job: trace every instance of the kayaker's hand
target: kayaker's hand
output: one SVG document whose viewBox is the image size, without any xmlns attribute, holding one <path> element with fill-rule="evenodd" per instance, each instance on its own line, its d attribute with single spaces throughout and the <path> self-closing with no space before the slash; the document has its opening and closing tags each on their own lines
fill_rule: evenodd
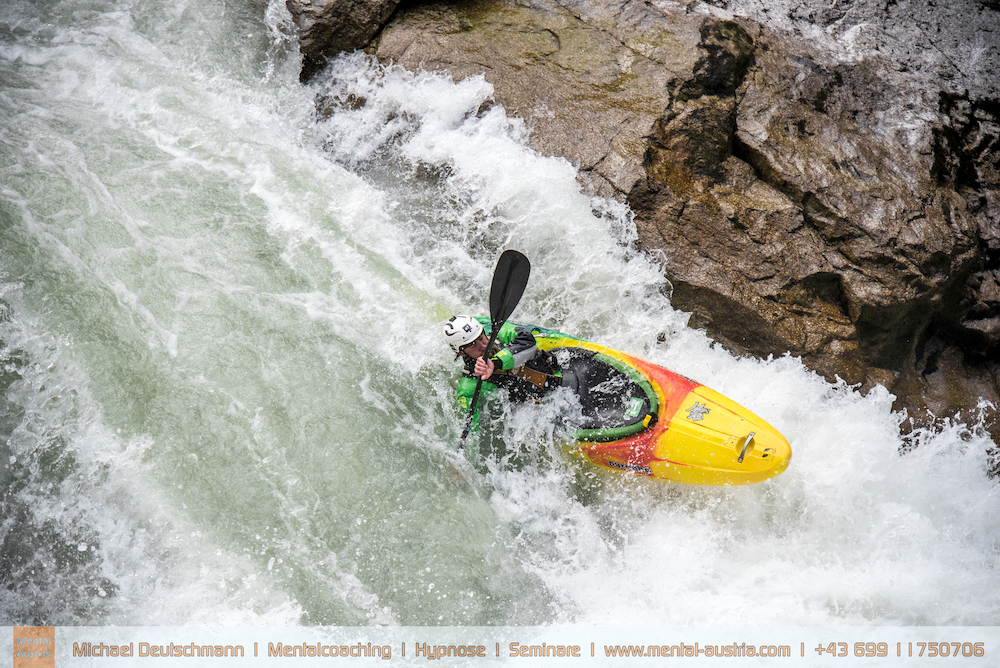
<svg viewBox="0 0 1000 668">
<path fill-rule="evenodd" d="M 482 356 L 476 360 L 474 374 L 486 381 L 492 374 L 495 368 L 495 366 L 492 360 L 485 360 Z"/>
</svg>

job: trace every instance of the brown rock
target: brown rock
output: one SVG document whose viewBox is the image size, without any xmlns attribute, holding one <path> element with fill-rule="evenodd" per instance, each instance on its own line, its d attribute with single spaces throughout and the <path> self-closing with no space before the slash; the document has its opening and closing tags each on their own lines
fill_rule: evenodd
<svg viewBox="0 0 1000 668">
<path fill-rule="evenodd" d="M 483 74 L 494 87 L 496 100 L 511 114 L 525 119 L 532 126 L 531 145 L 542 153 L 567 158 L 579 166 L 582 180 L 597 193 L 610 198 L 622 197 L 644 176 L 641 160 L 650 128 L 663 111 L 665 89 L 672 78 L 685 75 L 698 55 L 692 38 L 699 22 L 680 13 L 674 18 L 690 29 L 676 34 L 659 31 L 641 32 L 623 41 L 622 36 L 583 20 L 552 0 L 525 4 L 513 0 L 428 3 L 407 7 L 381 34 L 371 48 L 378 57 L 414 69 L 447 71 L 456 79 Z M 638 26 L 653 25 L 648 15 L 663 16 L 639 2 L 627 2 L 617 20 Z"/>
<path fill-rule="evenodd" d="M 325 63 L 325 59 L 338 53 L 363 48 L 373 39 L 399 5 L 400 0 L 286 0 L 286 4 L 299 31 L 299 46 L 304 59 L 300 79 L 306 81 Z"/>
</svg>

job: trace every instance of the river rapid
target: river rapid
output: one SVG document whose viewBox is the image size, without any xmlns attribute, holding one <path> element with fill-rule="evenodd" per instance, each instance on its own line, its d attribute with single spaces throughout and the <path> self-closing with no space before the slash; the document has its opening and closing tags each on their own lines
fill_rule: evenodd
<svg viewBox="0 0 1000 668">
<path fill-rule="evenodd" d="M 582 195 L 571 164 L 526 149 L 529 127 L 491 103 L 489 83 L 381 68 L 360 54 L 343 57 L 306 87 L 297 82 L 299 59 L 284 3 L 166 0 L 5 0 L 0 6 L 0 614 L 5 624 L 96 625 L 400 625 L 413 626 L 620 625 L 995 625 L 1000 623 L 1000 518 L 997 481 L 987 476 L 991 443 L 980 425 L 946 422 L 903 438 L 890 394 L 826 382 L 789 357 L 761 361 L 731 356 L 674 310 L 657 260 L 633 251 L 634 227 L 626 207 Z M 529 256 L 533 273 L 514 319 L 555 328 L 654 361 L 724 393 L 774 424 L 793 444 L 792 466 L 770 482 L 739 488 L 689 487 L 600 471 L 566 454 L 552 422 L 553 402 L 514 408 L 495 402 L 490 423 L 464 458 L 455 451 L 462 424 L 452 405 L 459 366 L 441 337 L 441 324 L 453 313 L 484 314 L 494 260 L 508 246 Z"/>
</svg>

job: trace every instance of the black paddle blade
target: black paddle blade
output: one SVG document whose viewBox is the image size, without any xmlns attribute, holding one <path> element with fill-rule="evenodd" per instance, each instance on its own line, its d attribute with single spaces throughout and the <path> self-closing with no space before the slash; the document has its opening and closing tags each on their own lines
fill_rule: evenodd
<svg viewBox="0 0 1000 668">
<path fill-rule="evenodd" d="M 508 249 L 502 253 L 495 268 L 490 293 L 491 334 L 488 340 L 487 351 L 492 348 L 500 329 L 514 310 L 524 292 L 530 272 L 530 263 L 525 255 L 515 250 Z M 471 426 L 483 382 L 481 377 L 477 382 L 458 447 L 460 451 L 464 449 L 464 443 L 471 430 Z"/>
<path fill-rule="evenodd" d="M 530 273 L 530 263 L 526 256 L 516 250 L 508 249 L 502 253 L 495 268 L 490 294 L 490 312 L 491 320 L 494 324 L 505 322 L 510 316 L 524 292 Z"/>
</svg>

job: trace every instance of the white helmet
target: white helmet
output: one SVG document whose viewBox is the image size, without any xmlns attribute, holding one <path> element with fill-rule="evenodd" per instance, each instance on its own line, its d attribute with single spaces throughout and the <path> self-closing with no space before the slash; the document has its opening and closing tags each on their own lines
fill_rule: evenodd
<svg viewBox="0 0 1000 668">
<path fill-rule="evenodd" d="M 473 342 L 483 333 L 484 329 L 481 323 L 474 318 L 467 316 L 454 316 L 444 324 L 444 334 L 447 341 L 456 354 L 461 354 L 461 348 Z"/>
</svg>

